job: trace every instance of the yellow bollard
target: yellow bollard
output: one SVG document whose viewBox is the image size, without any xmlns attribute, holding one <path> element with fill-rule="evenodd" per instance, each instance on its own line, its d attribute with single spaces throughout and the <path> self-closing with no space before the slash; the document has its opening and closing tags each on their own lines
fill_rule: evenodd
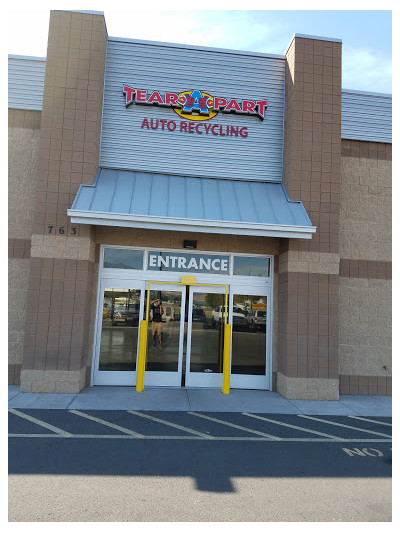
<svg viewBox="0 0 400 533">
<path fill-rule="evenodd" d="M 140 328 L 139 345 L 139 349 L 137 366 L 137 370 L 136 391 L 139 392 L 143 391 L 144 387 L 144 378 L 146 355 L 147 344 L 148 320 L 142 320 Z"/>
<path fill-rule="evenodd" d="M 231 324 L 225 324 L 224 331 L 224 347 L 223 370 L 223 384 L 222 391 L 225 395 L 230 393 L 230 363 L 231 341 Z"/>
</svg>

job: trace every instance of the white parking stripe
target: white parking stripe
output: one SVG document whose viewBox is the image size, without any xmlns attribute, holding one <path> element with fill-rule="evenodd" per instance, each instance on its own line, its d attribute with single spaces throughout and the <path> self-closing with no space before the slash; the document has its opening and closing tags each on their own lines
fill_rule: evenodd
<svg viewBox="0 0 400 533">
<path fill-rule="evenodd" d="M 117 430 L 127 434 L 128 435 L 139 438 L 143 438 L 145 436 L 141 434 L 128 429 L 118 425 L 90 415 L 81 412 L 76 410 L 70 410 L 69 412 L 82 417 L 86 418 L 95 422 Z"/>
<path fill-rule="evenodd" d="M 177 429 L 194 434 L 195 435 L 200 436 L 207 439 L 213 439 L 214 437 L 208 434 L 203 433 L 174 423 L 145 414 L 140 412 L 134 411 L 126 411 L 134 415 L 142 417 Z"/>
<path fill-rule="evenodd" d="M 342 424 L 335 422 L 322 419 L 319 418 L 306 415 L 297 415 L 297 416 L 315 421 L 319 421 L 320 422 L 337 426 L 357 431 L 364 432 L 384 437 L 391 437 L 390 435 L 359 428 L 348 425 Z"/>
<path fill-rule="evenodd" d="M 324 438 L 287 438 L 283 437 L 279 441 L 264 437 L 214 437 L 212 441 L 241 441 L 268 442 L 272 443 L 279 442 L 302 442 L 306 443 L 310 442 L 321 443 L 333 443 L 332 439 Z M 138 438 L 132 435 L 122 434 L 109 435 L 74 434 L 68 439 L 126 439 L 135 440 Z M 204 437 L 188 435 L 182 436 L 163 436 L 149 435 L 139 439 L 140 441 L 147 440 L 205 440 Z M 9 434 L 8 438 L 63 438 L 63 435 L 57 434 L 46 434 Z M 392 439 L 360 439 L 340 439 L 340 443 L 346 442 L 355 444 L 360 443 L 391 443 Z"/>
<path fill-rule="evenodd" d="M 372 423 L 388 426 L 392 427 L 392 424 L 375 420 L 373 420 L 356 416 L 350 415 L 349 414 L 348 418 L 359 419 L 357 420 L 366 421 Z"/>
<path fill-rule="evenodd" d="M 336 436 L 324 433 L 309 429 L 294 425 L 281 422 L 275 420 L 249 413 L 242 413 L 243 415 L 251 417 L 275 424 L 280 425 L 301 431 L 307 432 L 315 434 L 329 438 L 333 440 L 339 441 L 343 441 L 344 439 Z"/>
<path fill-rule="evenodd" d="M 64 437 L 70 437 L 73 435 L 72 434 L 57 427 L 36 418 L 26 414 L 22 412 L 20 412 L 15 409 L 9 408 L 9 412 L 22 418 L 27 420 L 56 433 Z"/>
<path fill-rule="evenodd" d="M 225 421 L 221 420 L 202 414 L 195 412 L 189 412 L 187 413 L 198 417 L 199 417 L 231 427 L 244 431 L 256 434 L 267 438 L 273 440 L 281 440 L 279 437 L 262 432 L 247 428 L 238 425 Z"/>
</svg>

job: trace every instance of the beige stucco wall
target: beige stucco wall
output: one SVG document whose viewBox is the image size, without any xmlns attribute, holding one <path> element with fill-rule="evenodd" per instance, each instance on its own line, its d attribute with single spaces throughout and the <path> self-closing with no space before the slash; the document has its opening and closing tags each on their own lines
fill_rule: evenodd
<svg viewBox="0 0 400 533">
<path fill-rule="evenodd" d="M 392 284 L 391 280 L 357 278 L 340 278 L 339 292 L 340 296 L 339 315 L 339 370 L 341 375 L 376 376 L 388 376 L 392 375 L 391 350 L 391 292 Z"/>
<path fill-rule="evenodd" d="M 8 212 L 9 238 L 30 239 L 32 234 L 32 227 L 35 193 L 35 186 L 36 168 L 39 152 L 39 140 L 40 130 L 17 127 L 9 127 L 9 139 L 8 162 L 9 169 L 8 188 L 8 199 L 9 205 Z"/>
<path fill-rule="evenodd" d="M 340 216 L 340 255 L 342 259 L 391 262 L 392 217 L 391 208 L 391 176 L 392 168 L 391 161 L 353 157 L 342 157 L 342 198 Z M 391 376 L 391 279 L 369 279 L 365 277 L 340 277 L 339 308 L 339 375 L 376 376 Z"/>
<path fill-rule="evenodd" d="M 36 168 L 39 150 L 39 135 L 40 131 L 37 127 L 40 113 L 13 110 L 10 116 L 8 159 L 9 172 L 8 183 L 8 238 L 30 240 L 32 232 L 32 228 L 35 193 Z M 22 359 L 25 327 L 26 300 L 29 281 L 29 258 L 10 258 L 8 264 L 8 296 L 9 364 L 22 364 Z M 27 120 L 31 120 L 36 127 L 27 127 Z M 15 126 L 15 122 L 19 123 L 21 127 Z"/>
<path fill-rule="evenodd" d="M 366 260 L 391 261 L 392 218 L 391 211 L 391 181 L 392 166 L 391 161 L 352 157 L 342 157 L 342 189 L 340 211 L 340 258 Z"/>
<path fill-rule="evenodd" d="M 9 364 L 22 364 L 23 345 L 25 329 L 26 303 L 27 291 L 29 280 L 29 261 L 22 259 L 14 259 L 10 258 L 8 261 L 8 270 L 9 274 L 8 279 L 9 286 L 8 309 L 9 348 Z"/>
</svg>

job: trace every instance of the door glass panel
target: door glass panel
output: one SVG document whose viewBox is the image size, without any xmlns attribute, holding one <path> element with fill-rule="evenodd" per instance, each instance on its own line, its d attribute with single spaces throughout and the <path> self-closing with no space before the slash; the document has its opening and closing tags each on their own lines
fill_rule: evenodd
<svg viewBox="0 0 400 533">
<path fill-rule="evenodd" d="M 146 366 L 146 371 L 158 371 L 177 372 L 178 370 L 180 330 L 181 318 L 182 294 L 180 291 L 167 291 L 150 290 L 150 304 Z M 147 304 L 147 292 L 146 290 L 145 303 L 145 308 Z M 146 308 L 145 313 L 144 317 L 146 317 Z"/>
<path fill-rule="evenodd" d="M 222 373 L 224 330 L 224 312 L 225 294 L 207 293 L 193 292 L 192 319 L 192 327 L 190 357 L 190 372 Z"/>
<path fill-rule="evenodd" d="M 138 340 L 140 298 L 141 290 L 131 289 L 121 289 L 105 288 L 104 296 L 101 338 L 99 362 L 99 371 L 132 371 L 136 370 L 136 360 Z"/>
<path fill-rule="evenodd" d="M 266 296 L 233 295 L 232 359 L 231 374 L 265 375 L 266 370 L 266 321 L 267 309 Z"/>
</svg>

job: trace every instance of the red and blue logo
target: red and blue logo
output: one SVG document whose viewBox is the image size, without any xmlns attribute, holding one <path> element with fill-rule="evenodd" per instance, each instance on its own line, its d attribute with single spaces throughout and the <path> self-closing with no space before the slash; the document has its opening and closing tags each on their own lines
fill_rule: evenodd
<svg viewBox="0 0 400 533">
<path fill-rule="evenodd" d="M 189 90 L 178 93 L 153 91 L 151 92 L 141 89 L 136 89 L 124 84 L 123 91 L 125 98 L 125 105 L 128 107 L 133 104 L 154 105 L 165 107 L 172 107 L 175 112 L 183 118 L 196 121 L 204 121 L 212 119 L 220 112 L 237 114 L 252 115 L 264 120 L 268 104 L 267 99 L 259 100 L 239 100 L 234 98 L 230 99 L 223 97 L 215 97 L 201 90 Z"/>
</svg>

